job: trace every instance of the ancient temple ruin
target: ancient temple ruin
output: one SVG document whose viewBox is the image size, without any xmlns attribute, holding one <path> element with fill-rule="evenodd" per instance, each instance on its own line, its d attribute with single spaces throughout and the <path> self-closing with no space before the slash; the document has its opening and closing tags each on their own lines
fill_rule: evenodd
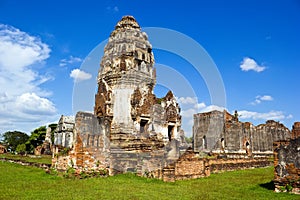
<svg viewBox="0 0 300 200">
<path fill-rule="evenodd" d="M 141 31 L 140 26 L 132 16 L 124 16 L 117 24 L 114 31 L 110 35 L 109 41 L 105 47 L 98 76 L 98 91 L 95 97 L 94 113 L 78 112 L 74 118 L 62 116 L 55 134 L 53 164 L 58 169 L 64 170 L 69 167 L 84 171 L 102 169 L 108 170 L 110 174 L 121 173 L 131 171 L 139 174 L 150 173 L 155 173 L 158 178 L 161 169 L 178 158 L 182 144 L 182 138 L 180 109 L 171 90 L 162 98 L 157 98 L 152 92 L 156 82 L 156 75 L 154 65 L 154 55 L 146 33 Z"/>
<path fill-rule="evenodd" d="M 216 172 L 230 170 L 269 166 L 271 162 L 269 158 L 273 152 L 273 142 L 286 140 L 290 138 L 295 138 L 299 136 L 300 124 L 295 124 L 292 133 L 281 123 L 271 120 L 263 124 L 255 126 L 249 122 L 239 122 L 238 113 L 232 115 L 226 111 L 213 111 L 206 113 L 199 113 L 194 115 L 193 137 L 193 148 L 189 148 L 184 139 L 184 133 L 181 127 L 180 108 L 173 93 L 169 91 L 164 98 L 157 98 L 153 92 L 156 82 L 156 73 L 154 65 L 154 55 L 146 33 L 141 31 L 140 26 L 132 16 L 125 16 L 118 22 L 110 36 L 101 61 L 97 79 L 98 89 L 95 95 L 95 104 L 93 113 L 79 111 L 75 117 L 69 116 L 61 116 L 54 137 L 52 167 L 66 172 L 69 168 L 75 169 L 76 173 L 87 172 L 104 171 L 111 175 L 120 173 L 133 172 L 138 175 L 163 179 L 167 181 L 204 177 Z M 205 153 L 219 155 L 208 159 Z"/>
<path fill-rule="evenodd" d="M 269 120 L 264 124 L 256 126 L 249 122 L 242 122 L 238 120 L 238 115 L 237 111 L 233 116 L 225 110 L 223 112 L 219 111 L 213 111 L 205 113 L 199 113 L 194 115 L 193 138 L 194 141 L 193 148 L 195 152 L 203 151 L 205 152 L 224 153 L 228 156 L 253 156 L 269 156 L 273 154 L 273 142 L 281 140 L 285 140 L 291 138 L 291 133 L 289 129 L 282 124 L 273 120 Z"/>
</svg>

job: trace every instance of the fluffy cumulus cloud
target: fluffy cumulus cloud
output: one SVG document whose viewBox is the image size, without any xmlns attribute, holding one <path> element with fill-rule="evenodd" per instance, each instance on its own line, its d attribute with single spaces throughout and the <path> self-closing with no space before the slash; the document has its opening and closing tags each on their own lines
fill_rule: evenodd
<svg viewBox="0 0 300 200">
<path fill-rule="evenodd" d="M 4 131 L 16 129 L 21 130 L 29 130 L 35 126 L 42 125 L 48 120 L 56 114 L 56 109 L 53 103 L 48 99 L 51 94 L 51 91 L 47 91 L 41 88 L 41 84 L 53 78 L 52 77 L 40 74 L 34 69 L 42 67 L 45 65 L 45 61 L 50 55 L 50 49 L 48 45 L 42 42 L 40 38 L 33 36 L 14 27 L 8 25 L 0 24 L 0 83 L 1 87 L 0 94 L 0 133 Z"/>
<path fill-rule="evenodd" d="M 34 93 L 25 93 L 16 98 L 16 106 L 17 108 L 25 113 L 32 114 L 37 114 L 39 115 L 44 114 L 46 115 L 51 114 L 55 114 L 56 110 L 56 109 L 53 103 L 47 99 L 42 97 L 40 97 Z"/>
<path fill-rule="evenodd" d="M 69 56 L 68 58 L 62 59 L 60 61 L 59 66 L 63 67 L 68 65 L 82 62 L 82 59 L 78 57 Z"/>
<path fill-rule="evenodd" d="M 291 115 L 286 116 L 282 111 L 272 111 L 264 113 L 256 112 L 252 111 L 240 110 L 242 111 L 238 111 L 239 117 L 240 119 L 257 120 L 282 120 L 287 119 L 291 117 Z"/>
<path fill-rule="evenodd" d="M 75 69 L 71 71 L 70 76 L 70 77 L 74 79 L 75 82 L 78 82 L 90 79 L 91 77 L 92 79 L 92 75 L 79 69 Z"/>
<path fill-rule="evenodd" d="M 177 102 L 180 104 L 196 104 L 197 102 L 197 98 L 195 97 L 179 97 L 178 99 L 177 97 Z"/>
<path fill-rule="evenodd" d="M 262 103 L 264 101 L 273 101 L 273 97 L 269 95 L 265 95 L 261 96 L 260 95 L 256 96 L 255 100 L 252 102 L 251 103 L 252 105 L 256 105 Z"/>
<path fill-rule="evenodd" d="M 247 57 L 245 57 L 242 62 L 241 61 L 240 67 L 242 70 L 243 71 L 248 71 L 252 70 L 256 72 L 261 72 L 265 70 L 266 68 L 266 67 L 258 65 L 256 61 L 254 59 Z"/>
</svg>

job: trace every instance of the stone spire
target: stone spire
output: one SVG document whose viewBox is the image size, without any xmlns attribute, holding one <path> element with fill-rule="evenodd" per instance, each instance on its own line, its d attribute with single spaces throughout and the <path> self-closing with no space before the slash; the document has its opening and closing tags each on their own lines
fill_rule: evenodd
<svg viewBox="0 0 300 200">
<path fill-rule="evenodd" d="M 156 79 L 154 65 L 154 57 L 152 51 L 152 47 L 148 40 L 148 37 L 146 33 L 141 31 L 140 26 L 132 16 L 124 16 L 117 24 L 110 35 L 109 40 L 104 50 L 104 54 L 101 60 L 98 76 L 98 91 L 95 98 L 95 114 L 98 116 L 108 116 L 113 117 L 113 122 L 125 124 L 131 124 L 131 96 L 137 88 L 139 89 L 142 94 L 152 94 Z"/>
<path fill-rule="evenodd" d="M 140 26 L 132 16 L 124 16 L 117 24 L 114 31 L 110 35 L 109 41 L 105 47 L 103 56 L 100 64 L 100 68 L 98 76 L 98 82 L 103 78 L 110 86 L 110 81 L 112 77 L 109 75 L 123 74 L 127 72 L 126 74 L 142 75 L 143 74 L 151 78 L 151 82 L 155 84 L 155 73 L 153 72 L 154 58 L 152 51 L 152 47 L 148 40 L 148 37 L 146 33 L 141 31 Z"/>
<path fill-rule="evenodd" d="M 126 29 L 139 29 L 140 31 L 140 27 L 139 24 L 138 24 L 133 16 L 123 16 L 121 20 L 119 21 L 115 27 L 115 30 Z"/>
</svg>

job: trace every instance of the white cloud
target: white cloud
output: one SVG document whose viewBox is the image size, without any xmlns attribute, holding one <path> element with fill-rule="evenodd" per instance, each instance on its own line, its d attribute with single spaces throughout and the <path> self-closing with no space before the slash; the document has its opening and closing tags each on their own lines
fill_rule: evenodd
<svg viewBox="0 0 300 200">
<path fill-rule="evenodd" d="M 269 95 L 265 95 L 263 96 L 258 96 L 258 98 L 259 98 L 263 101 L 272 101 L 273 99 L 273 97 Z"/>
<path fill-rule="evenodd" d="M 90 79 L 92 76 L 92 75 L 79 69 L 75 69 L 71 71 L 70 76 L 70 77 L 74 79 L 75 82 L 78 82 Z"/>
<path fill-rule="evenodd" d="M 28 34 L 8 25 L 0 24 L 0 64 L 2 68 L 13 70 L 19 70 L 24 68 L 24 66 L 28 66 L 33 64 L 37 62 L 40 62 L 48 58 L 50 53 L 50 49 L 47 44 L 42 43 L 39 38 L 28 35 Z"/>
<path fill-rule="evenodd" d="M 198 102 L 196 97 L 179 97 L 178 99 L 177 97 L 177 102 L 180 104 L 196 104 Z"/>
<path fill-rule="evenodd" d="M 261 72 L 265 70 L 266 68 L 266 67 L 258 65 L 254 59 L 247 57 L 245 57 L 241 63 L 240 67 L 242 70 L 243 71 L 248 71 L 252 70 L 257 72 Z"/>
<path fill-rule="evenodd" d="M 48 115 L 54 114 L 56 113 L 56 109 L 53 103 L 47 99 L 38 96 L 34 93 L 25 93 L 16 98 L 16 107 L 18 108 L 25 113 L 29 114 Z"/>
<path fill-rule="evenodd" d="M 210 105 L 200 110 L 201 114 L 203 112 L 210 112 L 215 110 L 219 111 L 223 112 L 221 111 L 225 111 L 223 110 L 226 108 L 215 105 Z"/>
<path fill-rule="evenodd" d="M 257 95 L 259 96 L 256 96 L 255 100 L 252 102 L 251 103 L 252 105 L 256 105 L 261 103 L 263 101 L 273 101 L 274 100 L 272 96 L 268 95 L 262 95 L 264 96 Z"/>
<path fill-rule="evenodd" d="M 283 112 L 281 111 L 272 111 L 264 113 L 257 112 L 251 111 L 241 110 L 243 111 L 238 111 L 240 120 L 241 119 L 245 119 L 262 120 L 282 120 L 287 118 L 290 116 L 285 116 Z"/>
<path fill-rule="evenodd" d="M 72 64 L 82 62 L 82 59 L 78 57 L 69 56 L 69 58 L 65 59 L 61 59 L 59 65 L 60 66 L 62 67 L 68 65 L 68 64 Z"/>
<path fill-rule="evenodd" d="M 116 12 L 120 11 L 118 10 L 120 9 L 116 6 L 114 6 L 113 10 Z"/>
<path fill-rule="evenodd" d="M 193 115 L 197 113 L 197 110 L 192 108 L 189 109 L 185 110 L 182 110 L 181 112 L 181 116 L 184 118 L 189 118 L 193 117 Z"/>
<path fill-rule="evenodd" d="M 39 74 L 35 69 L 37 65 L 41 68 L 45 65 L 45 61 L 50 55 L 51 50 L 47 44 L 43 43 L 39 37 L 32 36 L 14 27 L 8 25 L 0 24 L 0 83 L 1 87 L 0 96 L 0 133 L 9 130 L 17 129 L 20 130 L 29 130 L 41 125 L 54 116 L 56 112 L 56 109 L 53 103 L 45 97 L 51 95 L 51 91 L 47 91 L 41 88 L 41 84 L 54 78 L 52 76 Z"/>
<path fill-rule="evenodd" d="M 194 108 L 198 110 L 201 109 L 205 108 L 206 106 L 207 105 L 203 102 L 199 103 L 198 103 L 194 105 Z"/>
<path fill-rule="evenodd" d="M 292 119 L 294 117 L 292 116 L 294 115 L 290 114 L 285 118 L 288 119 Z"/>
<path fill-rule="evenodd" d="M 108 12 L 112 12 L 115 13 L 119 12 L 119 10 L 118 6 L 112 6 L 114 7 L 108 6 L 107 5 L 106 9 Z"/>
</svg>

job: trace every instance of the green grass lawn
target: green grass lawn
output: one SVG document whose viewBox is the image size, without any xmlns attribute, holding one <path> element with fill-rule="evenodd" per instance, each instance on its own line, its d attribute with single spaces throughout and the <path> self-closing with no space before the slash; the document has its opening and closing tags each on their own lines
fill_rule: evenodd
<svg viewBox="0 0 300 200">
<path fill-rule="evenodd" d="M 77 179 L 67 179 L 47 174 L 43 170 L 33 167 L 28 167 L 0 161 L 0 199 L 53 199 L 57 200 L 62 199 L 153 199 L 246 199 L 300 199 L 300 195 L 293 195 L 286 193 L 275 193 L 272 191 L 273 187 L 271 182 L 273 177 L 273 167 L 239 171 L 220 173 L 222 174 L 213 174 L 207 178 L 182 181 L 178 181 L 174 183 L 166 183 L 159 180 L 142 178 L 131 174 L 127 174 L 103 178 Z"/>
</svg>

